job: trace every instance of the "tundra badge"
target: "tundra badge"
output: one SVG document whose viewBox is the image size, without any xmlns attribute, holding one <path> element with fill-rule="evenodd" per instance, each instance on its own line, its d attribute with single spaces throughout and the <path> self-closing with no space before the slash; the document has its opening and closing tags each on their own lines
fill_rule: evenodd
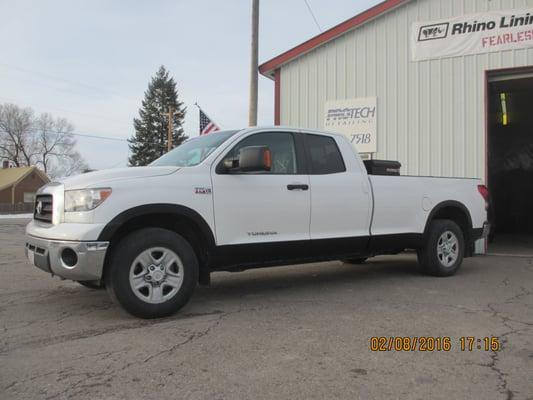
<svg viewBox="0 0 533 400">
<path fill-rule="evenodd" d="M 195 187 L 195 194 L 210 194 L 212 193 L 212 189 L 207 187 Z"/>
</svg>

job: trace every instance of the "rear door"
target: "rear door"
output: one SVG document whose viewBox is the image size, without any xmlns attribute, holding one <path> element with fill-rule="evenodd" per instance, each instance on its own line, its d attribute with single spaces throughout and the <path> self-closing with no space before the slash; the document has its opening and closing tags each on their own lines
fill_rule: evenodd
<svg viewBox="0 0 533 400">
<path fill-rule="evenodd" d="M 309 241 L 310 203 L 309 178 L 302 169 L 303 146 L 296 146 L 299 133 L 278 131 L 253 133 L 241 139 L 236 145 L 219 159 L 212 171 L 212 177 L 215 215 L 216 237 L 218 245 L 259 244 L 271 242 L 287 243 L 297 241 Z M 240 148 L 259 145 L 268 146 L 272 156 L 272 170 L 267 172 L 239 173 L 218 173 L 215 167 L 228 158 L 236 158 Z"/>
<path fill-rule="evenodd" d="M 366 172 L 362 170 L 360 161 L 353 152 L 349 143 L 334 135 L 305 134 L 305 139 L 310 177 L 311 203 L 311 213 L 310 236 L 312 240 L 329 239 L 329 243 L 334 243 L 337 238 L 337 246 L 331 248 L 345 251 L 354 250 L 354 252 L 366 248 L 369 232 L 372 206 L 370 186 Z M 346 154 L 345 159 L 341 154 Z"/>
</svg>

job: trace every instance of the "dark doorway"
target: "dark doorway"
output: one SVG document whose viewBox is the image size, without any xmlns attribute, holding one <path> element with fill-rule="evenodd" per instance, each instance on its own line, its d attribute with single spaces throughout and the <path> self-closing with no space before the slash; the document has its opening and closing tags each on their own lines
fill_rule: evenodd
<svg viewBox="0 0 533 400">
<path fill-rule="evenodd" d="M 495 244 L 506 242 L 517 244 L 531 245 L 531 239 L 533 235 L 533 76 L 521 75 L 517 76 L 498 77 L 489 82 L 488 145 L 488 184 L 492 199 L 489 213 L 489 217 L 494 227 L 492 238 Z"/>
</svg>

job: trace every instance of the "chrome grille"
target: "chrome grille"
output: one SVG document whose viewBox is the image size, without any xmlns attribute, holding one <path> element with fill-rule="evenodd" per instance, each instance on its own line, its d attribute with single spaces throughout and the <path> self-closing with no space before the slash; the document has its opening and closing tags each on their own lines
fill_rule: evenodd
<svg viewBox="0 0 533 400">
<path fill-rule="evenodd" d="M 48 222 L 52 223 L 53 209 L 53 199 L 52 195 L 37 195 L 36 198 L 34 213 L 34 219 L 41 221 Z"/>
</svg>

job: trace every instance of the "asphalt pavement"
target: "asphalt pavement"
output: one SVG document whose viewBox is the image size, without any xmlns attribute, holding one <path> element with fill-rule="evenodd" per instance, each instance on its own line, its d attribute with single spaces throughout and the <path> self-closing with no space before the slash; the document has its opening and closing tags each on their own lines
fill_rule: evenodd
<svg viewBox="0 0 533 400">
<path fill-rule="evenodd" d="M 29 264 L 24 257 L 24 221 L 13 219 L 0 222 L 0 399 L 432 399 L 533 399 L 533 257 L 484 256 L 467 259 L 457 275 L 449 278 L 437 278 L 420 275 L 413 254 L 375 258 L 362 265 L 349 265 L 333 262 L 254 270 L 237 273 L 214 273 L 210 288 L 199 287 L 187 307 L 171 318 L 149 321 L 134 319 L 111 302 L 104 290 L 90 290 L 76 283 L 53 278 Z M 450 350 L 420 351 L 420 338 L 449 338 Z M 412 346 L 416 337 L 419 347 L 405 351 L 394 350 L 397 336 Z M 485 350 L 485 338 L 501 345 L 499 351 Z M 472 348 L 461 349 L 462 337 L 475 337 Z M 372 351 L 372 336 L 381 342 L 384 351 Z"/>
</svg>

